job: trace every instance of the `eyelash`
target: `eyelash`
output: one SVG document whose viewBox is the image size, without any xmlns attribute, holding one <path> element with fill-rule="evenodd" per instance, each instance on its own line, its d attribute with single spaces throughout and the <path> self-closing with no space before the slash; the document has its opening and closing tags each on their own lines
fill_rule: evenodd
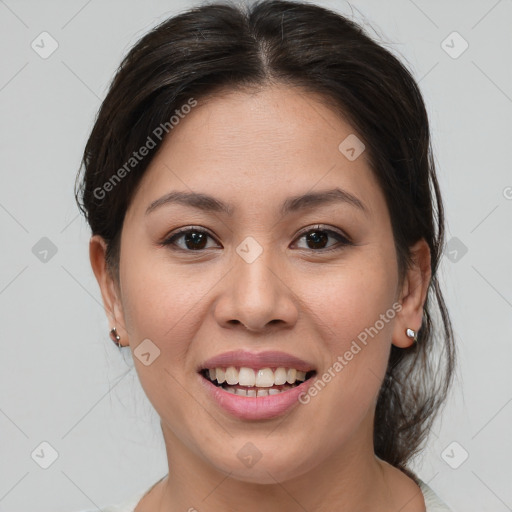
<svg viewBox="0 0 512 512">
<path fill-rule="evenodd" d="M 319 253 L 325 253 L 342 249 L 346 246 L 354 245 L 349 239 L 349 238 L 342 234 L 336 231 L 322 227 L 322 225 L 315 225 L 301 232 L 296 238 L 299 239 L 312 232 L 319 231 L 332 235 L 334 235 L 340 242 L 330 247 L 321 249 L 316 249 L 300 248 L 303 250 Z M 201 249 L 195 250 L 185 249 L 176 246 L 176 241 L 186 233 L 193 232 L 204 234 L 213 239 L 215 238 L 207 231 L 200 227 L 190 226 L 180 230 L 163 240 L 161 244 L 163 246 L 169 247 L 173 250 L 191 253 L 201 253 L 208 249 Z"/>
</svg>

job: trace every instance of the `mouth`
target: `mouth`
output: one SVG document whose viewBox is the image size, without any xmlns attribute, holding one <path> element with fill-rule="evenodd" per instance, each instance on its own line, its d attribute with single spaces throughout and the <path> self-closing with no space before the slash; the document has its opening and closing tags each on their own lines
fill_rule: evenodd
<svg viewBox="0 0 512 512">
<path fill-rule="evenodd" d="M 266 351 L 257 353 L 241 349 L 220 354 L 202 362 L 196 369 L 202 388 L 213 403 L 230 416 L 246 421 L 270 420 L 290 412 L 294 409 L 298 410 L 299 398 L 316 380 L 317 370 L 312 363 L 291 354 L 279 351 Z"/>
<path fill-rule="evenodd" d="M 232 366 L 220 367 L 204 368 L 199 371 L 200 375 L 207 381 L 229 393 L 243 397 L 254 398 L 280 394 L 296 387 L 313 378 L 316 374 L 316 370 L 310 370 L 306 371 L 290 367 L 281 366 L 273 368 L 269 367 L 259 368 L 255 368 L 240 366 Z"/>
</svg>

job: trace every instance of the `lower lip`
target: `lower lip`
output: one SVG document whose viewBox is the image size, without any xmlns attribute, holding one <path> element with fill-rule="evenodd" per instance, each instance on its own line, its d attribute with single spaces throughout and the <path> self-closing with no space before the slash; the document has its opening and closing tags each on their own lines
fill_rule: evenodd
<svg viewBox="0 0 512 512">
<path fill-rule="evenodd" d="M 247 397 L 236 395 L 226 391 L 221 387 L 217 386 L 199 374 L 199 377 L 207 391 L 218 405 L 232 415 L 241 419 L 254 420 L 270 419 L 281 415 L 300 403 L 298 399 L 301 394 L 306 392 L 308 388 L 312 383 L 315 377 L 313 377 L 293 388 L 275 395 L 271 395 L 260 397 Z"/>
</svg>

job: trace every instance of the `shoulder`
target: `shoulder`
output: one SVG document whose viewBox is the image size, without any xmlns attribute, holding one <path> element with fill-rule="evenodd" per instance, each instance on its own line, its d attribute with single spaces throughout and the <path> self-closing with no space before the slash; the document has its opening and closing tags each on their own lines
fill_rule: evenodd
<svg viewBox="0 0 512 512">
<path fill-rule="evenodd" d="M 405 509 L 412 511 L 437 512 L 453 512 L 440 499 L 429 486 L 418 477 L 414 472 L 409 469 L 404 470 L 396 467 L 383 460 L 379 459 L 387 475 L 388 488 L 393 490 L 394 494 L 399 497 L 400 501 L 406 503 L 400 508 L 405 511 Z"/>
<path fill-rule="evenodd" d="M 426 512 L 452 512 L 450 508 L 443 502 L 440 499 L 430 487 L 425 483 L 419 479 L 417 479 L 417 483 L 421 490 L 423 494 L 424 499 L 426 508 Z"/>
</svg>

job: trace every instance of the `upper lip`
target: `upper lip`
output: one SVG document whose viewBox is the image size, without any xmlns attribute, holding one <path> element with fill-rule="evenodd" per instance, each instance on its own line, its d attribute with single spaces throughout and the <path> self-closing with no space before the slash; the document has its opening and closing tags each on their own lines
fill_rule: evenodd
<svg viewBox="0 0 512 512">
<path fill-rule="evenodd" d="M 278 367 L 291 368 L 306 372 L 314 370 L 314 366 L 310 363 L 288 353 L 277 351 L 268 351 L 256 353 L 243 350 L 236 350 L 217 355 L 205 361 L 199 366 L 198 371 L 205 369 L 233 367 L 264 368 L 280 368 Z"/>
</svg>

